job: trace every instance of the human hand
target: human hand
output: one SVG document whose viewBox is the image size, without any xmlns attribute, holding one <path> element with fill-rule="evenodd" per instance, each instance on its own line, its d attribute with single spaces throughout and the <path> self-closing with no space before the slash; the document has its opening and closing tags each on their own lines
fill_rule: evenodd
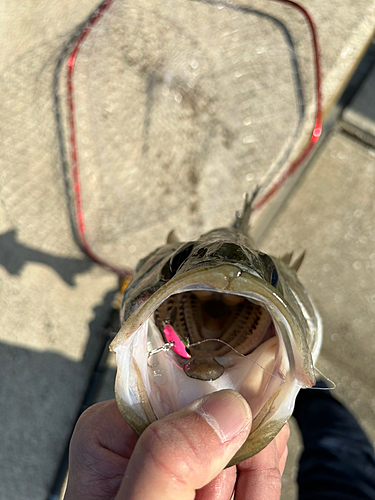
<svg viewBox="0 0 375 500">
<path fill-rule="evenodd" d="M 209 395 L 166 417 L 153 423 L 138 437 L 121 416 L 114 400 L 96 404 L 85 411 L 78 421 L 71 441 L 68 486 L 63 500 L 233 500 L 279 500 L 281 491 L 281 477 L 286 463 L 289 429 L 287 424 L 267 447 L 255 456 L 227 469 L 223 469 L 247 438 L 251 427 L 251 411 L 244 399 L 237 392 L 226 390 Z"/>
</svg>

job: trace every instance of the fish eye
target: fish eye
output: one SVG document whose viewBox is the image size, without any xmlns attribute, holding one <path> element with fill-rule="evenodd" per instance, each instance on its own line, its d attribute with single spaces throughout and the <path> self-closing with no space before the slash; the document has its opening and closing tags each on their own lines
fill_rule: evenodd
<svg viewBox="0 0 375 500">
<path fill-rule="evenodd" d="M 274 267 L 274 268 L 271 275 L 271 279 L 270 281 L 272 286 L 276 287 L 276 286 L 278 282 L 279 276 L 278 278 L 278 273 L 276 267 Z"/>
<path fill-rule="evenodd" d="M 266 275 L 265 277 L 270 284 L 274 287 L 276 287 L 279 279 L 278 273 L 275 265 L 271 257 L 264 253 L 260 252 L 258 254 L 262 261 L 262 264 L 265 266 L 266 270 Z"/>
</svg>

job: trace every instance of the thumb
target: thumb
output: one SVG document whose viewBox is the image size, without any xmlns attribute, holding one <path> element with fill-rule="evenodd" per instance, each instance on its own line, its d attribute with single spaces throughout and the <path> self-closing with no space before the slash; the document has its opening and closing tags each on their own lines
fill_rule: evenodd
<svg viewBox="0 0 375 500">
<path fill-rule="evenodd" d="M 176 500 L 191 500 L 195 498 L 195 490 L 203 487 L 220 473 L 247 438 L 251 427 L 251 411 L 245 400 L 236 392 L 229 390 L 223 390 L 204 397 L 198 400 L 179 411 L 151 424 L 140 437 L 130 460 L 116 500 Z"/>
</svg>

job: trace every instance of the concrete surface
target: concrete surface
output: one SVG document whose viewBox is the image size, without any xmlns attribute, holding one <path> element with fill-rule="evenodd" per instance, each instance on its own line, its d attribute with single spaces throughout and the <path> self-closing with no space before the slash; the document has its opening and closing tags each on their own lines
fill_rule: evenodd
<svg viewBox="0 0 375 500">
<path fill-rule="evenodd" d="M 262 247 L 271 254 L 280 255 L 289 251 L 307 249 L 306 258 L 299 272 L 301 280 L 314 298 L 322 317 L 325 331 L 322 350 L 317 366 L 323 373 L 337 384 L 336 394 L 356 415 L 373 443 L 375 443 L 375 382 L 373 368 L 375 353 L 374 331 L 375 299 L 375 151 L 341 133 L 336 133 L 330 137 L 315 164 L 285 209 L 274 223 Z M 296 460 L 300 447 L 298 433 L 293 426 L 294 435 L 290 444 L 291 452 L 284 480 L 283 498 L 290 500 L 297 498 L 294 480 L 296 472 Z"/>
<path fill-rule="evenodd" d="M 304 0 L 301 4 L 310 12 L 318 28 L 319 38 L 321 49 L 323 80 L 323 98 L 325 113 L 329 111 L 346 85 L 355 67 L 370 43 L 375 32 L 374 26 L 375 14 L 374 4 L 365 0 L 359 3 L 341 2 L 337 0 L 332 1 L 318 0 L 311 2 Z M 337 42 L 341 39 L 345 39 L 345 45 Z M 366 33 L 373 35 L 368 37 Z"/>
<path fill-rule="evenodd" d="M 115 276 L 91 264 L 75 245 L 70 226 L 54 109 L 54 74 L 58 58 L 75 29 L 97 5 L 95 1 L 29 2 L 3 2 L 0 7 L 1 32 L 0 135 L 2 140 L 0 182 L 0 309 L 1 313 L 0 352 L 0 425 L 2 440 L 0 451 L 0 497 L 9 500 L 32 500 L 46 497 L 83 394 L 96 353 L 100 331 L 117 281 Z M 352 407 L 373 439 L 374 376 L 370 369 L 373 350 L 369 312 L 374 308 L 373 294 L 374 236 L 372 222 L 374 218 L 373 192 L 374 158 L 371 151 L 339 134 L 332 138 L 315 167 L 267 239 L 267 246 L 279 255 L 283 249 L 308 248 L 309 254 L 300 275 L 322 309 L 327 331 L 320 367 L 338 383 L 338 392 Z M 318 25 L 322 54 L 324 102 L 326 107 L 334 100 L 372 35 L 375 15 L 374 0 L 324 2 L 316 0 L 309 8 Z M 159 221 L 151 227 L 141 218 L 144 228 L 127 234 L 123 241 L 115 230 L 101 246 L 110 256 L 123 255 L 130 264 L 164 237 L 172 225 L 179 227 L 179 217 L 169 222 Z M 249 188 L 255 177 L 249 176 L 247 181 L 231 186 L 224 181 L 232 176 L 223 168 L 220 190 L 220 215 L 202 220 L 196 215 L 190 219 L 194 226 L 182 230 L 198 233 L 209 224 L 229 222 L 243 190 Z M 114 370 L 111 369 L 99 398 L 110 397 Z M 102 183 L 99 197 L 110 198 L 113 192 L 112 186 Z M 170 174 L 160 179 L 162 189 L 174 186 L 175 180 Z M 285 480 L 287 497 L 295 464 L 292 459 Z M 136 252 L 130 244 L 136 236 L 139 242 Z M 123 247 L 111 249 L 111 238 Z M 256 168 L 255 173 L 263 177 L 266 172 Z M 144 171 L 137 181 L 142 188 Z M 124 211 L 115 216 L 126 220 Z"/>
<path fill-rule="evenodd" d="M 346 109 L 343 114 L 343 120 L 364 131 L 373 136 L 375 136 L 375 97 L 374 93 L 375 83 L 375 69 L 374 67 L 363 83 L 360 90 Z"/>
</svg>

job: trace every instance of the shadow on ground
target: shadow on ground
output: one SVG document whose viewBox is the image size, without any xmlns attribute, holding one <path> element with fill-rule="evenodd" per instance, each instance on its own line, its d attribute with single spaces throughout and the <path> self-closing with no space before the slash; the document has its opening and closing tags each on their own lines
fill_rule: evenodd
<svg viewBox="0 0 375 500">
<path fill-rule="evenodd" d="M 8 431 L 2 435 L 2 445 L 0 449 L 0 461 L 2 465 L 2 480 L 0 484 L 0 497 L 9 500 L 47 498 L 59 463 L 84 398 L 91 375 L 103 345 L 104 335 L 110 313 L 114 292 L 108 292 L 100 305 L 94 308 L 95 315 L 89 326 L 90 333 L 82 360 L 78 362 L 68 359 L 62 355 L 50 351 L 40 352 L 4 343 L 0 343 L 0 399 L 2 403 L 0 418 L 0 427 Z M 109 369 L 105 378 L 107 382 L 100 394 L 100 399 L 110 399 L 113 395 L 114 369 Z"/>
<path fill-rule="evenodd" d="M 17 240 L 17 233 L 14 229 L 0 235 L 0 249 L 1 247 L 0 263 L 7 271 L 11 275 L 19 275 L 23 267 L 29 262 L 41 263 L 50 267 L 70 286 L 74 286 L 75 282 L 75 275 L 88 271 L 94 263 L 85 256 L 81 259 L 55 256 L 45 252 L 26 246 Z"/>
</svg>

